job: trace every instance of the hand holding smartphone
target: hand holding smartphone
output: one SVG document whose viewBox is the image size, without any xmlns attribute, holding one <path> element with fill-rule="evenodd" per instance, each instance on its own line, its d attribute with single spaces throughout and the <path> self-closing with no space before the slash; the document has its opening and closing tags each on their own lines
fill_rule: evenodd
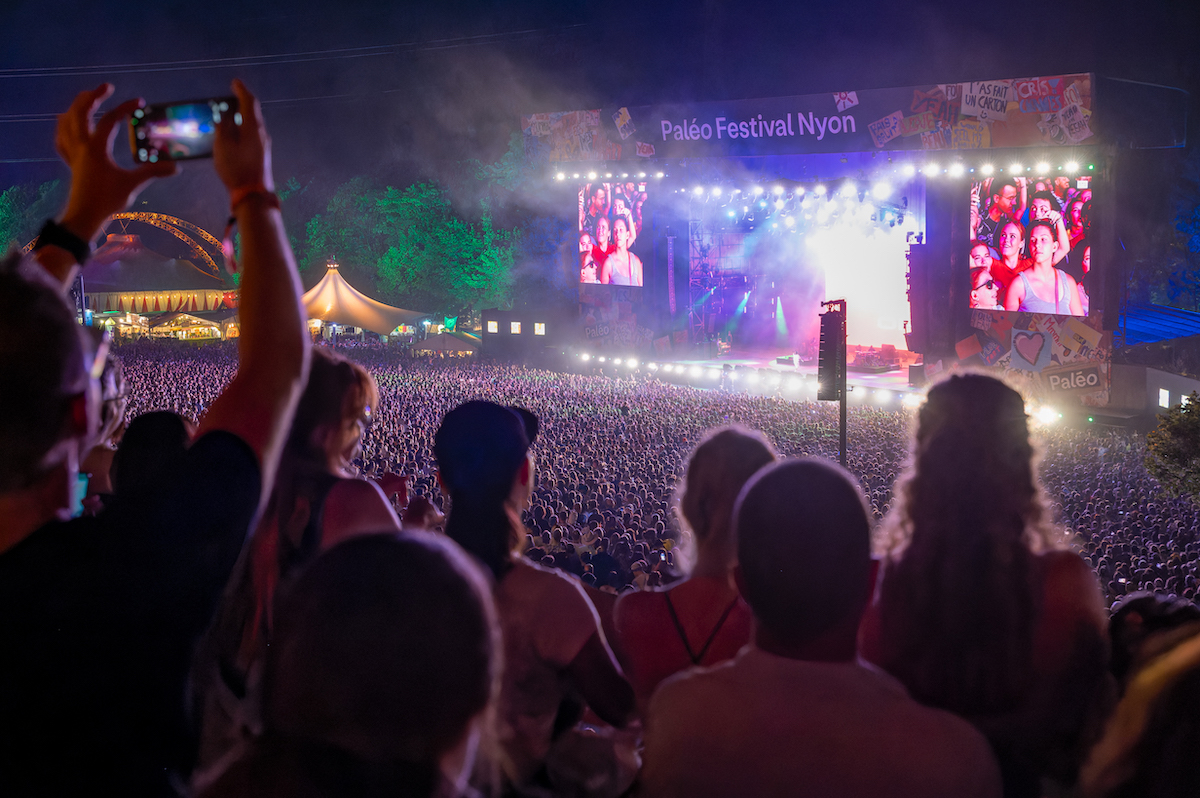
<svg viewBox="0 0 1200 798">
<path fill-rule="evenodd" d="M 133 111 L 130 121 L 130 141 L 134 160 L 140 163 L 154 163 L 164 160 L 187 160 L 211 157 L 217 126 L 225 115 L 232 113 L 236 124 L 242 123 L 237 97 L 219 97 L 200 100 L 161 104 L 149 104 Z"/>
</svg>

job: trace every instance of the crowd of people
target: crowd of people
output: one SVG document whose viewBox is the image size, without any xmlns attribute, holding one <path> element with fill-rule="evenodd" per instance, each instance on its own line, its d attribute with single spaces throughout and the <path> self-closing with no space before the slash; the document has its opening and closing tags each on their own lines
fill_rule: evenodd
<svg viewBox="0 0 1200 798">
<path fill-rule="evenodd" d="M 255 97 L 235 81 L 243 118 L 221 123 L 213 158 L 241 235 L 241 336 L 232 344 L 135 341 L 118 347 L 78 325 L 63 298 L 101 223 L 174 165 L 117 166 L 110 155 L 115 126 L 139 106 L 131 100 L 94 119 L 112 86 L 82 93 L 59 121 L 58 150 L 73 171 L 67 210 L 45 226 L 31 255 L 9 254 L 0 269 L 0 442 L 0 779 L 0 795 L 579 796 L 1185 796 L 1199 794 L 1200 608 L 1196 603 L 1197 505 L 1163 496 L 1144 468 L 1145 445 L 1133 432 L 1032 428 L 1021 394 L 991 375 L 956 373 L 932 386 L 918 411 L 853 408 L 846 469 L 834 464 L 839 430 L 832 405 L 666 384 L 649 376 L 562 373 L 505 363 L 423 362 L 383 348 L 354 348 L 348 355 L 312 344 L 270 170 L 270 144 Z"/>
<path fill-rule="evenodd" d="M 642 260 L 630 250 L 642 230 L 642 209 L 647 196 L 645 182 L 587 184 L 579 191 L 579 242 L 581 283 L 642 286 L 644 281 Z"/>
<path fill-rule="evenodd" d="M 969 247 L 971 278 L 970 307 L 1087 316 L 1090 305 L 1087 279 L 1091 269 L 1092 191 L 1088 180 L 1076 181 L 1065 175 L 1031 178 L 1020 176 L 989 178 L 973 186 L 971 205 L 971 239 Z"/>
</svg>

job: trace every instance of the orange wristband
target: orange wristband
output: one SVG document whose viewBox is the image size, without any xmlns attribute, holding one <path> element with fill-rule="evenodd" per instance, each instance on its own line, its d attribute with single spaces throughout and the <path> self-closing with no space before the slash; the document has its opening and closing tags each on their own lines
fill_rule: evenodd
<svg viewBox="0 0 1200 798">
<path fill-rule="evenodd" d="M 280 202 L 277 195 L 272 191 L 268 190 L 262 183 L 240 187 L 231 192 L 230 197 L 230 204 L 231 212 L 236 210 L 237 207 L 248 198 L 255 195 L 262 195 L 266 200 L 268 205 L 276 209 L 280 209 Z"/>
</svg>

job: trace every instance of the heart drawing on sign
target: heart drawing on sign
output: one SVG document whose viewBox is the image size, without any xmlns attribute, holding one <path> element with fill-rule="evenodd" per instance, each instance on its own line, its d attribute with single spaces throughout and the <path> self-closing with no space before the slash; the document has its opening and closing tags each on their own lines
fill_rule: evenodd
<svg viewBox="0 0 1200 798">
<path fill-rule="evenodd" d="M 1045 345 L 1045 336 L 1041 333 L 1035 333 L 1019 332 L 1014 337 L 1014 348 L 1023 358 L 1031 364 L 1037 364 L 1039 356 Z"/>
</svg>

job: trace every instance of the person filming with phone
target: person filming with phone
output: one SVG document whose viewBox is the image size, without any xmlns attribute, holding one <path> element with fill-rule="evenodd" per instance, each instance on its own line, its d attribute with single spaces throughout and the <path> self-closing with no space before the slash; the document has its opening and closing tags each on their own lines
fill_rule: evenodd
<svg viewBox="0 0 1200 798">
<path fill-rule="evenodd" d="M 118 166 L 111 153 L 118 125 L 144 107 L 141 100 L 126 101 L 93 120 L 101 105 L 114 91 L 109 83 L 82 93 L 58 120 L 56 147 L 72 174 L 65 213 L 43 226 L 32 256 L 9 255 L 0 265 L 0 372 L 6 376 L 0 399 L 0 659 L 0 795 L 178 796 L 191 768 L 196 743 L 186 707 L 187 677 L 195 640 L 207 626 L 264 496 L 270 492 L 279 456 L 308 370 L 309 346 L 299 280 L 274 193 L 268 137 L 257 100 L 238 80 L 233 82 L 241 119 L 227 113 L 216 126 L 213 158 L 242 238 L 238 374 L 209 408 L 177 468 L 162 478 L 162 489 L 104 510 L 94 517 L 69 518 L 67 494 L 97 429 L 98 381 L 108 345 L 80 328 L 62 297 L 108 217 L 126 208 L 149 182 L 175 174 L 178 166 L 165 158 L 129 169 Z"/>
</svg>

